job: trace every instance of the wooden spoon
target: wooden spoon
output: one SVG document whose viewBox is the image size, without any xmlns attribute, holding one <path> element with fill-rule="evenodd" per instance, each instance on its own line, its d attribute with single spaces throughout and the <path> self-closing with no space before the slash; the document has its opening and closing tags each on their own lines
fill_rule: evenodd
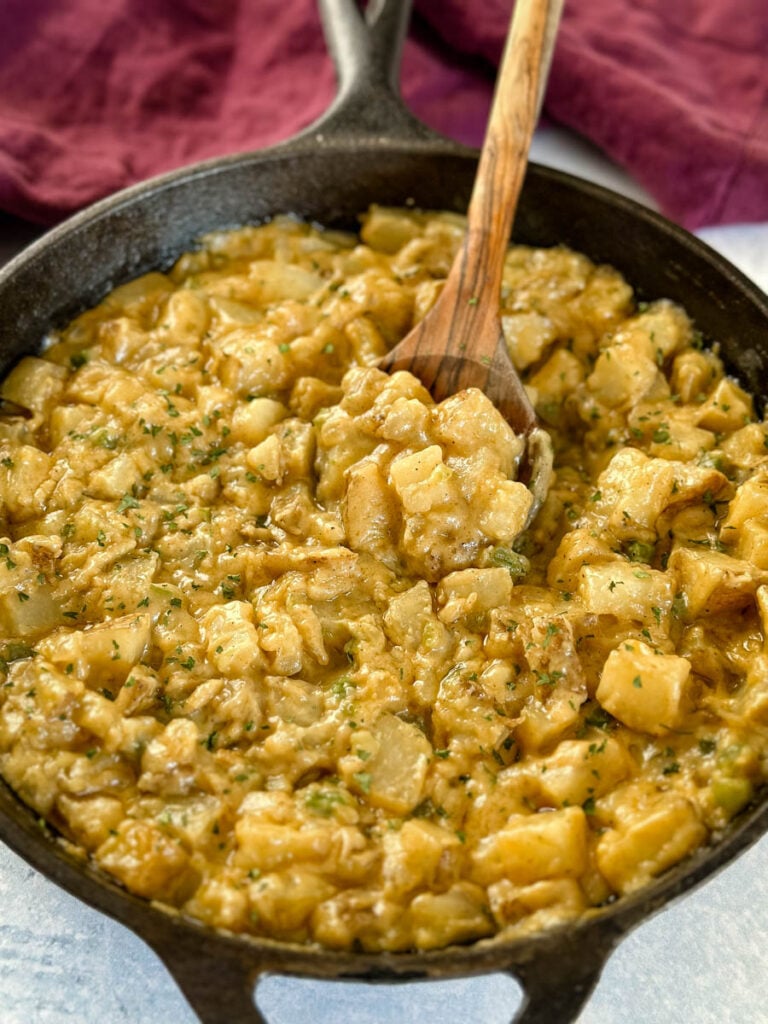
<svg viewBox="0 0 768 1024">
<path fill-rule="evenodd" d="M 526 167 L 529 147 L 542 102 L 563 0 L 517 0 L 497 81 L 496 90 L 468 211 L 467 232 L 436 304 L 418 325 L 379 362 L 382 370 L 409 370 L 429 388 L 437 402 L 467 387 L 478 387 L 491 399 L 516 432 L 526 437 L 526 449 L 519 471 L 535 499 L 526 526 L 530 523 L 546 496 L 551 477 L 553 456 L 550 436 L 538 425 L 536 414 L 508 354 L 499 316 L 503 264 Z"/>
</svg>

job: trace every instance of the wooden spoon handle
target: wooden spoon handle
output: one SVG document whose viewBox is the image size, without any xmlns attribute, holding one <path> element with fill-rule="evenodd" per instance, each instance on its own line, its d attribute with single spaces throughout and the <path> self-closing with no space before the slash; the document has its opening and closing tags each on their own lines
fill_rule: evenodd
<svg viewBox="0 0 768 1024">
<path fill-rule="evenodd" d="M 505 256 L 516 206 L 526 170 L 528 150 L 542 100 L 563 0 L 517 0 L 497 83 L 486 136 L 468 212 L 468 229 L 437 302 L 425 317 L 379 364 L 386 370 L 408 369 L 422 380 L 438 401 L 466 387 L 480 387 L 515 429 L 528 434 L 536 427 L 536 414 L 509 357 L 499 318 L 500 293 Z"/>
<path fill-rule="evenodd" d="M 486 280 L 487 294 L 496 295 L 501 289 L 503 261 L 496 256 L 508 246 L 513 221 L 526 170 L 528 151 L 542 102 L 564 0 L 516 0 L 513 18 L 501 64 L 481 158 L 468 212 L 468 227 L 462 289 L 470 301 L 482 281 Z"/>
</svg>

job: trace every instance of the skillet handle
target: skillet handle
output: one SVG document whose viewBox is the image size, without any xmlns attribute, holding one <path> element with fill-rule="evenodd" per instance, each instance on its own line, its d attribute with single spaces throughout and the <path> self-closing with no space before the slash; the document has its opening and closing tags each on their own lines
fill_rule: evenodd
<svg viewBox="0 0 768 1024">
<path fill-rule="evenodd" d="M 255 987 L 265 968 L 255 960 L 252 953 L 246 949 L 223 955 L 220 947 L 207 951 L 199 945 L 188 949 L 182 935 L 174 936 L 169 942 L 167 936 L 161 941 L 150 941 L 144 936 L 165 965 L 202 1024 L 269 1024 L 255 1004 Z"/>
<path fill-rule="evenodd" d="M 550 952 L 536 954 L 535 958 L 526 964 L 516 965 L 510 973 L 520 982 L 524 993 L 523 1002 L 510 1024 L 572 1024 L 588 1000 L 599 978 L 608 956 L 613 948 L 613 943 L 601 944 L 578 945 L 569 943 L 565 948 L 556 945 Z"/>
<path fill-rule="evenodd" d="M 337 74 L 337 95 L 330 108 L 301 135 L 312 135 L 320 144 L 330 137 L 337 139 L 351 136 L 358 140 L 372 137 L 405 141 L 434 141 L 438 136 L 414 117 L 402 102 L 399 95 L 399 74 L 403 44 L 409 22 L 412 0 L 371 0 L 365 12 L 361 12 L 354 0 L 318 0 L 325 37 Z"/>
<path fill-rule="evenodd" d="M 141 934 L 164 963 L 202 1024 L 269 1024 L 255 1004 L 255 988 L 262 976 L 273 970 L 281 971 L 281 961 L 259 960 L 248 947 L 213 945 L 170 926 L 154 934 Z M 545 949 L 538 948 L 530 961 L 510 965 L 508 972 L 519 981 L 524 991 L 524 1001 L 510 1024 L 572 1024 L 591 994 L 608 956 L 620 938 L 619 934 L 591 934 L 588 939 L 564 936 Z"/>
</svg>

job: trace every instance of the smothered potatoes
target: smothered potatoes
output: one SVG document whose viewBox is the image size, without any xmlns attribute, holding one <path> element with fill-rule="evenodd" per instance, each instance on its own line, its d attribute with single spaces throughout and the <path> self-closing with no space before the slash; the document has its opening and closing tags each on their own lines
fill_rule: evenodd
<svg viewBox="0 0 768 1024">
<path fill-rule="evenodd" d="M 457 215 L 374 208 L 364 217 L 360 238 L 280 218 L 266 225 L 209 235 L 167 273 L 152 273 L 117 289 L 9 372 L 0 395 L 29 414 L 0 419 L 0 771 L 9 784 L 51 826 L 130 890 L 222 929 L 339 949 L 404 950 L 518 935 L 564 922 L 644 885 L 714 837 L 753 797 L 768 771 L 768 439 L 751 403 L 679 307 L 668 302 L 638 303 L 619 273 L 568 250 L 511 247 L 505 265 L 502 319 L 506 340 L 556 448 L 556 477 L 541 512 L 526 530 L 531 495 L 516 477 L 523 445 L 480 391 L 464 391 L 437 405 L 414 376 L 382 373 L 375 364 L 434 304 L 465 227 Z"/>
</svg>

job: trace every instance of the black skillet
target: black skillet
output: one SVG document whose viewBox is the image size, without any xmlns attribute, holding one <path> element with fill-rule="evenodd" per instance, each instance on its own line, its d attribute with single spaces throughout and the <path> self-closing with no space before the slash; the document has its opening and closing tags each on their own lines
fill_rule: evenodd
<svg viewBox="0 0 768 1024">
<path fill-rule="evenodd" d="M 95 205 L 45 236 L 0 272 L 0 371 L 39 347 L 46 332 L 102 298 L 109 289 L 148 270 L 165 267 L 207 230 L 263 220 L 278 212 L 292 212 L 330 226 L 349 225 L 372 202 L 463 210 L 469 197 L 477 154 L 432 133 L 405 111 L 396 94 L 399 57 L 410 4 L 405 0 L 381 0 L 362 18 L 352 0 L 320 0 L 327 36 L 338 74 L 340 91 L 331 109 L 319 122 L 294 139 L 268 150 L 204 163 L 137 186 Z M 265 1024 L 253 1001 L 254 982 L 267 971 L 319 978 L 390 982 L 506 971 L 521 980 L 526 998 L 515 1020 L 531 1024 L 572 1022 L 588 997 L 610 952 L 632 926 L 713 874 L 768 829 L 768 799 L 742 813 L 717 843 L 700 851 L 640 893 L 603 908 L 589 920 L 511 943 L 486 942 L 425 953 L 389 954 L 340 953 L 220 933 L 132 896 L 41 829 L 36 815 L 0 783 L 0 838 L 48 878 L 133 930 L 160 955 L 204 1024 Z M 643 298 L 668 297 L 683 304 L 707 336 L 720 341 L 727 364 L 749 390 L 759 395 L 768 376 L 768 300 L 745 277 L 701 242 L 647 209 L 588 182 L 533 164 L 529 168 L 513 232 L 516 241 L 542 246 L 563 243 L 620 269 Z"/>
</svg>

